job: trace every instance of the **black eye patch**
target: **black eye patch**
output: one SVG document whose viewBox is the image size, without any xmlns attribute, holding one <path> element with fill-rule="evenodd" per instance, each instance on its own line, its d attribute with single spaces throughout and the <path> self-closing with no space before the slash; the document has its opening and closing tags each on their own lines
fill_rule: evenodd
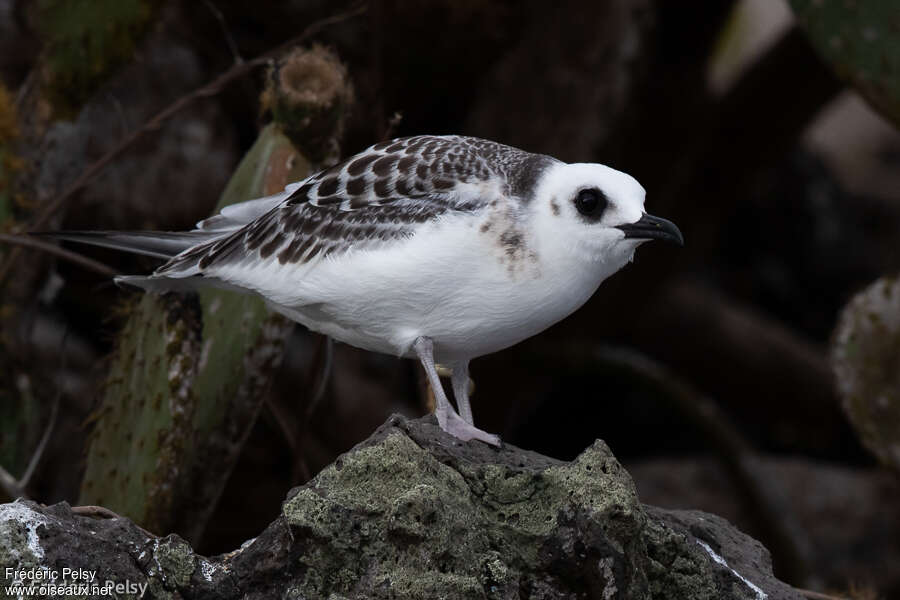
<svg viewBox="0 0 900 600">
<path fill-rule="evenodd" d="M 599 219 L 608 205 L 608 201 L 605 195 L 598 188 L 587 188 L 579 191 L 576 195 L 574 201 L 576 208 L 581 214 L 594 220 Z"/>
</svg>

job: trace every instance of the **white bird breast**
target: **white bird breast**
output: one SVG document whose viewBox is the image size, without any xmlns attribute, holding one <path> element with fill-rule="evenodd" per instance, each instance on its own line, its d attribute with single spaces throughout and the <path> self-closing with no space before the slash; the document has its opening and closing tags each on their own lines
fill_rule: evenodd
<svg viewBox="0 0 900 600">
<path fill-rule="evenodd" d="M 590 297 L 605 277 L 624 265 L 626 257 L 617 265 L 602 265 L 577 259 L 559 261 L 559 250 L 529 227 L 527 235 L 510 220 L 496 219 L 496 211 L 484 210 L 475 214 L 451 213 L 420 226 L 419 231 L 405 241 L 371 249 L 352 250 L 304 265 L 277 263 L 224 266 L 217 276 L 254 289 L 268 299 L 274 308 L 312 329 L 354 346 L 389 354 L 412 357 L 411 345 L 418 336 L 429 336 L 434 341 L 435 359 L 440 362 L 469 359 L 503 349 L 536 334 L 573 312 Z"/>
</svg>

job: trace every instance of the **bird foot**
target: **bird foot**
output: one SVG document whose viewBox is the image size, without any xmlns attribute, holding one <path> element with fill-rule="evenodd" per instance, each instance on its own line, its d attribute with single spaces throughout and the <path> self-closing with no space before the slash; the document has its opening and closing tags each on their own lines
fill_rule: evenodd
<svg viewBox="0 0 900 600">
<path fill-rule="evenodd" d="M 473 439 L 479 440 L 490 445 L 498 447 L 502 445 L 499 436 L 485 432 L 464 421 L 461 417 L 454 412 L 448 412 L 436 411 L 435 414 L 442 430 L 454 436 L 462 441 L 469 441 Z"/>
</svg>

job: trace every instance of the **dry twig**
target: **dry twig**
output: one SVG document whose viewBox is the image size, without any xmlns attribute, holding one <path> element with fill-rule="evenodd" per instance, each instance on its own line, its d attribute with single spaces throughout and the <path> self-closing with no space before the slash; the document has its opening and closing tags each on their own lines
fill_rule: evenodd
<svg viewBox="0 0 900 600">
<path fill-rule="evenodd" d="M 149 538 L 158 538 L 158 536 L 141 527 L 136 523 L 127 517 L 124 517 L 105 507 L 94 505 L 84 505 L 82 506 L 75 506 L 70 508 L 71 512 L 76 515 L 96 519 L 128 519 L 132 524 Z"/>
<path fill-rule="evenodd" d="M 86 269 L 97 273 L 106 277 L 112 277 L 118 274 L 116 271 L 110 267 L 98 261 L 89 258 L 77 253 L 64 249 L 56 245 L 32 237 L 9 234 L 0 234 L 0 242 L 26 247 L 34 248 L 48 253 L 78 265 Z"/>
<path fill-rule="evenodd" d="M 323 335 L 320 343 L 317 349 L 317 356 L 306 382 L 311 382 L 315 380 L 315 373 L 320 371 L 321 373 L 316 387 L 307 404 L 304 414 L 306 423 L 311 419 L 319 403 L 324 396 L 330 382 L 333 364 L 334 344 L 332 338 Z"/>
<path fill-rule="evenodd" d="M 34 451 L 23 475 L 18 480 L 14 477 L 4 468 L 0 465 L 0 486 L 7 495 L 14 500 L 18 498 L 28 498 L 26 489 L 44 453 L 56 423 L 61 399 L 61 392 L 55 396 L 49 420 L 41 439 Z M 65 352 L 65 337 L 63 343 L 63 352 Z"/>
<path fill-rule="evenodd" d="M 231 54 L 234 60 L 235 64 L 240 64 L 244 62 L 243 56 L 241 56 L 234 38 L 228 28 L 223 14 L 215 4 L 210 0 L 203 0 L 206 6 L 216 19 L 221 29 Z"/>
<path fill-rule="evenodd" d="M 0 487 L 8 497 L 14 500 L 18 498 L 27 498 L 27 497 L 19 483 L 5 468 L 0 465 Z"/>
</svg>

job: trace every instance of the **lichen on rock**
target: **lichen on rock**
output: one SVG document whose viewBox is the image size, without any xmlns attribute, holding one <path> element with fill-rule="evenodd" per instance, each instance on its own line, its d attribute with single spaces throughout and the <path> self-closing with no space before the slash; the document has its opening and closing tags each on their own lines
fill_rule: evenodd
<svg viewBox="0 0 900 600">
<path fill-rule="evenodd" d="M 694 511 L 667 511 L 640 504 L 629 476 L 603 442 L 597 441 L 572 462 L 563 462 L 510 446 L 498 449 L 477 442 L 463 443 L 440 430 L 431 417 L 417 420 L 394 416 L 367 440 L 338 459 L 307 484 L 290 492 L 278 518 L 256 537 L 229 554 L 208 558 L 196 556 L 188 544 L 176 536 L 153 538 L 126 519 L 95 521 L 74 515 L 65 503 L 48 508 L 29 502 L 0 507 L 0 532 L 12 527 L 21 533 L 0 546 L 0 560 L 29 560 L 39 567 L 65 562 L 69 567 L 97 569 L 104 578 L 148 582 L 148 597 L 395 599 L 433 598 L 534 599 L 708 599 L 799 600 L 800 596 L 773 577 L 766 549 L 718 517 Z M 39 523 L 33 536 L 18 523 Z"/>
<path fill-rule="evenodd" d="M 17 501 L 8 504 L 0 505 L 0 566 L 7 566 L 14 565 L 20 569 L 39 568 L 44 555 L 37 533 L 37 528 L 45 523 L 46 519 L 40 514 L 33 511 L 22 502 Z"/>
</svg>

